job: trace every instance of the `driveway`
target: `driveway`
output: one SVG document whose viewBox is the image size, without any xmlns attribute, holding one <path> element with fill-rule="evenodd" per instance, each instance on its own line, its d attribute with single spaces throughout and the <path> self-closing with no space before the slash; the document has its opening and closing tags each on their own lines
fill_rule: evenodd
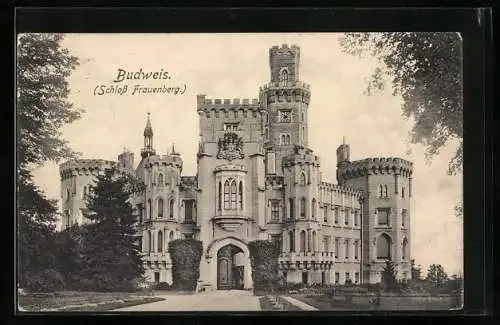
<svg viewBox="0 0 500 325">
<path fill-rule="evenodd" d="M 229 290 L 216 291 L 191 295 L 179 295 L 157 294 L 156 296 L 166 299 L 162 301 L 150 303 L 113 310 L 114 311 L 202 311 L 260 311 L 260 304 L 258 299 L 251 291 Z"/>
</svg>

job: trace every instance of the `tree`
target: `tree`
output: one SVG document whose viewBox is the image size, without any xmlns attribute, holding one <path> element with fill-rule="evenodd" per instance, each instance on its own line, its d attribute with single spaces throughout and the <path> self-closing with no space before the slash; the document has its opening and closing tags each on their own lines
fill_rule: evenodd
<svg viewBox="0 0 500 325">
<path fill-rule="evenodd" d="M 172 275 L 173 285 L 174 289 L 192 291 L 196 290 L 197 283 L 200 275 L 200 264 L 203 251 L 203 246 L 201 241 L 190 239 L 179 239 L 169 242 L 168 249 L 172 263 Z"/>
<path fill-rule="evenodd" d="M 392 286 L 396 284 L 397 282 L 396 277 L 397 273 L 394 262 L 391 260 L 386 260 L 384 268 L 382 272 L 382 283 L 387 286 Z"/>
<path fill-rule="evenodd" d="M 80 281 L 79 272 L 84 266 L 84 262 L 82 258 L 82 251 L 83 239 L 85 235 L 86 227 L 74 225 L 54 235 L 55 239 L 54 238 L 55 246 L 54 250 L 56 257 L 57 270 L 65 277 L 66 288 L 73 288 L 78 289 Z"/>
<path fill-rule="evenodd" d="M 80 272 L 83 286 L 93 290 L 126 290 L 133 289 L 133 284 L 142 277 L 144 270 L 140 254 L 139 239 L 135 228 L 136 218 L 133 213 L 133 209 L 129 202 L 129 193 L 124 189 L 128 187 L 128 180 L 112 168 L 97 176 L 96 185 L 91 187 L 90 193 L 87 199 L 87 207 L 91 211 L 87 216 L 91 221 L 86 227 L 85 234 L 83 239 L 82 252 L 83 266 Z"/>
<path fill-rule="evenodd" d="M 346 53 L 359 56 L 370 55 L 378 60 L 379 64 L 367 86 L 366 93 L 370 95 L 373 91 L 385 89 L 386 80 L 391 84 L 394 95 L 399 94 L 403 98 L 402 113 L 405 118 L 414 120 L 414 124 L 410 134 L 410 142 L 422 144 L 426 147 L 426 156 L 429 161 L 439 153 L 440 149 L 455 140 L 458 144 L 454 157 L 449 161 L 448 170 L 449 176 L 462 172 L 463 154 L 462 46 L 462 39 L 459 33 L 415 32 L 385 32 L 383 33 L 347 33 L 339 40 L 342 50 Z M 461 202 L 456 207 L 457 216 L 462 214 Z"/>
<path fill-rule="evenodd" d="M 415 261 L 413 258 L 411 261 L 411 278 L 415 280 L 420 280 L 421 278 L 421 269 L 420 265 L 415 265 Z"/>
<path fill-rule="evenodd" d="M 18 37 L 17 56 L 17 137 L 18 141 L 17 148 L 18 169 L 27 168 L 29 164 L 39 165 L 48 160 L 58 161 L 63 158 L 69 158 L 75 156 L 74 152 L 70 149 L 67 142 L 61 139 L 61 127 L 65 124 L 73 122 L 80 117 L 81 111 L 74 109 L 72 103 L 67 99 L 70 91 L 67 79 L 78 64 L 78 59 L 74 56 L 70 55 L 68 50 L 60 46 L 64 36 L 57 34 L 22 34 Z"/>
<path fill-rule="evenodd" d="M 275 243 L 265 240 L 257 240 L 249 243 L 248 245 L 252 270 L 252 276 L 254 292 L 264 291 L 270 289 L 274 292 L 274 290 L 278 285 L 280 280 L 279 269 L 279 259 L 280 251 Z"/>
<path fill-rule="evenodd" d="M 79 117 L 80 112 L 74 109 L 68 99 L 69 89 L 67 79 L 78 63 L 77 58 L 69 54 L 68 50 L 61 47 L 62 35 L 50 34 L 22 34 L 18 36 L 17 51 L 17 101 L 16 106 L 17 120 L 17 201 L 18 279 L 20 285 L 29 286 L 35 282 L 48 282 L 40 278 L 54 275 L 54 272 L 42 272 L 55 266 L 55 258 L 52 250 L 48 249 L 52 244 L 54 229 L 53 224 L 56 220 L 57 213 L 56 202 L 46 198 L 44 194 L 33 182 L 30 168 L 36 167 L 49 160 L 58 161 L 62 158 L 70 158 L 75 155 L 60 137 L 60 129 L 65 123 L 70 123 Z"/>
<path fill-rule="evenodd" d="M 427 273 L 427 280 L 431 283 L 436 287 L 440 286 L 446 283 L 448 277 L 442 265 L 438 264 L 433 264 L 429 266 Z"/>
</svg>

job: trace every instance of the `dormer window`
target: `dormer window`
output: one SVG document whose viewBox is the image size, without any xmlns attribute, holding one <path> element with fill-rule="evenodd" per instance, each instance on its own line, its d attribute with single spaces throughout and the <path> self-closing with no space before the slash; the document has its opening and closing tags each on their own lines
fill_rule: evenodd
<svg viewBox="0 0 500 325">
<path fill-rule="evenodd" d="M 237 132 L 238 130 L 238 123 L 225 123 L 224 126 L 224 131 L 227 132 Z"/>
</svg>

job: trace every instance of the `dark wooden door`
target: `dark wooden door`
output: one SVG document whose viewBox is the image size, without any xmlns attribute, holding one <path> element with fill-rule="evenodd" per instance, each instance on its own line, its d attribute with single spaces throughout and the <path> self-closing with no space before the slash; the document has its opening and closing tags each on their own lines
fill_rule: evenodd
<svg viewBox="0 0 500 325">
<path fill-rule="evenodd" d="M 228 290 L 232 288 L 232 263 L 231 259 L 226 257 L 220 257 L 218 260 L 218 289 L 221 290 Z"/>
</svg>

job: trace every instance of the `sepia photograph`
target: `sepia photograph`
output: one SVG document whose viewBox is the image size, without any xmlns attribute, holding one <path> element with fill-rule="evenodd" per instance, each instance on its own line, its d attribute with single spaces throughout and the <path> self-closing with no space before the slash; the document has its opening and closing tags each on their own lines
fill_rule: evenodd
<svg viewBox="0 0 500 325">
<path fill-rule="evenodd" d="M 345 32 L 341 33 L 232 33 L 78 34 L 22 33 L 17 35 L 16 68 L 17 201 L 16 258 L 17 309 L 21 312 L 62 312 L 237 311 L 411 311 L 460 310 L 463 306 L 463 107 L 462 38 L 459 32 Z"/>
</svg>

